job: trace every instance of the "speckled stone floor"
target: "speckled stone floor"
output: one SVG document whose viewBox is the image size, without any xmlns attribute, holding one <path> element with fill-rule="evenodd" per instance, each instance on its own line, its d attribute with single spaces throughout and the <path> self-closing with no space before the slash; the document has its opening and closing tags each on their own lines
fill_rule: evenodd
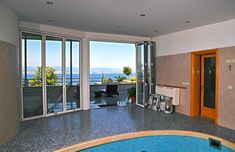
<svg viewBox="0 0 235 152">
<path fill-rule="evenodd" d="M 125 133 L 147 130 L 161 130 L 165 129 L 186 130 L 197 131 L 214 135 L 224 138 L 235 143 L 235 131 L 214 125 L 212 122 L 202 118 L 193 118 L 177 113 L 169 115 L 160 112 L 133 106 L 125 106 L 127 107 L 104 108 L 87 111 L 83 111 L 65 114 L 47 118 L 23 122 L 20 133 L 12 140 L 6 144 L 0 147 L 0 151 L 21 152 L 52 151 L 75 144 L 86 141 L 98 138 L 114 135 Z"/>
</svg>

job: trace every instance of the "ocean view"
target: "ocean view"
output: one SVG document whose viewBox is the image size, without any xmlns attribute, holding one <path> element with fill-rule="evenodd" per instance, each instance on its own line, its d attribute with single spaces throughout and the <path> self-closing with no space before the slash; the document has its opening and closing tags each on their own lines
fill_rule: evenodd
<svg viewBox="0 0 235 152">
<path fill-rule="evenodd" d="M 102 80 L 102 76 L 110 78 L 115 81 L 115 77 L 118 76 L 126 76 L 125 74 L 121 73 L 106 73 L 102 74 L 90 74 L 90 83 L 94 83 L 101 82 Z M 73 77 L 73 83 L 78 83 L 80 78 L 80 75 L 78 74 L 73 74 L 72 79 Z M 35 74 L 28 74 L 27 76 L 27 80 L 28 78 L 29 80 L 36 76 Z M 70 74 L 66 74 L 66 77 L 67 81 L 66 79 L 67 83 L 66 81 L 67 84 L 70 80 Z M 62 81 L 62 74 L 58 74 L 59 80 L 58 80 L 60 84 Z M 135 76 L 135 73 L 131 74 L 130 76 L 128 76 L 129 78 Z M 24 75 L 22 75 L 22 80 L 24 77 Z"/>
<path fill-rule="evenodd" d="M 93 83 L 101 82 L 102 80 L 102 76 L 106 77 L 107 78 L 111 78 L 114 82 L 116 76 L 127 76 L 121 71 L 124 69 L 120 68 L 103 68 L 99 67 L 101 68 L 91 68 L 90 71 L 90 82 Z M 28 74 L 27 75 L 27 79 L 30 80 L 34 77 L 36 76 L 35 71 L 37 71 L 37 67 L 28 66 L 27 69 Z M 80 78 L 79 72 L 79 68 L 75 67 L 72 68 L 73 73 L 72 77 L 73 79 L 73 83 L 78 83 Z M 62 67 L 52 67 L 56 70 L 57 76 L 58 74 L 59 80 L 58 78 L 59 83 L 62 83 L 62 70 L 61 72 Z M 67 74 L 66 75 L 66 83 L 69 83 L 70 79 L 70 68 L 66 67 L 66 73 L 69 73 Z M 133 68 L 133 71 L 131 75 L 126 78 L 130 78 L 134 76 L 135 76 L 135 72 Z M 22 79 L 24 79 L 24 73 L 22 73 Z M 21 70 L 24 72 L 24 69 Z"/>
</svg>

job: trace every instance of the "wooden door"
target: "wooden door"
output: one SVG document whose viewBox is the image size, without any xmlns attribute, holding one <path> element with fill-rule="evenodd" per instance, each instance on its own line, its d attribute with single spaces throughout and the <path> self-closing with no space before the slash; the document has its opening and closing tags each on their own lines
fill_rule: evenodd
<svg viewBox="0 0 235 152">
<path fill-rule="evenodd" d="M 201 58 L 201 116 L 209 118 L 214 120 L 215 119 L 215 115 L 216 93 L 216 55 L 214 54 L 210 54 L 208 55 L 202 55 Z"/>
<path fill-rule="evenodd" d="M 200 116 L 201 98 L 200 93 L 201 95 L 201 88 L 200 90 L 201 80 L 201 56 L 199 55 L 192 54 L 191 57 L 191 96 L 190 111 L 190 115 L 193 116 Z"/>
</svg>

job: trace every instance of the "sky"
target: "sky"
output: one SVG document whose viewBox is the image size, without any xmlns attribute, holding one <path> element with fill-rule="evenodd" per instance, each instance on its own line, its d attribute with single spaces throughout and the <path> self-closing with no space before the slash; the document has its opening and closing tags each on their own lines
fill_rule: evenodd
<svg viewBox="0 0 235 152">
<path fill-rule="evenodd" d="M 129 66 L 133 69 L 135 69 L 135 57 L 136 59 L 135 52 L 135 44 L 123 43 L 105 42 L 95 41 L 91 41 L 90 44 L 90 67 L 93 68 L 101 67 L 112 68 L 122 68 L 125 66 Z"/>
<path fill-rule="evenodd" d="M 90 67 L 93 68 L 118 68 L 122 69 L 124 66 L 128 66 L 132 68 L 133 69 L 135 69 L 135 44 L 125 43 L 104 42 L 96 41 L 91 41 L 90 44 Z M 46 44 L 46 65 L 48 66 L 57 67 L 61 67 L 62 65 L 62 52 L 61 50 L 62 46 L 62 42 L 60 41 L 47 41 Z M 28 43 L 27 47 L 29 51 L 27 53 L 27 61 L 28 66 L 34 66 L 32 67 L 40 66 L 41 64 L 41 41 L 37 40 L 28 40 Z M 79 42 L 74 42 L 72 48 L 73 46 L 73 66 L 75 67 L 79 67 Z M 69 65 L 69 59 L 70 61 L 69 54 L 70 46 L 68 42 L 66 42 L 66 67 L 70 66 Z M 24 49 L 24 45 L 22 45 L 22 49 Z M 24 56 L 23 54 L 23 58 L 24 60 Z"/>
</svg>

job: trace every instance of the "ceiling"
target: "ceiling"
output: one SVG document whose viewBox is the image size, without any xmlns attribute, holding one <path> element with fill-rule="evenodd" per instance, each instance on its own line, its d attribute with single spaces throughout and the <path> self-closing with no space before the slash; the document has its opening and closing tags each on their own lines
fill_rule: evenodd
<svg viewBox="0 0 235 152">
<path fill-rule="evenodd" d="M 0 2 L 15 10 L 21 20 L 34 22 L 36 23 L 52 25 L 85 31 L 109 33 L 143 36 L 154 36 L 166 34 L 205 25 L 223 21 L 235 18 L 235 0 L 1 0 Z M 48 1 L 54 2 L 51 6 L 47 4 Z M 147 15 L 143 17 L 139 14 L 144 14 Z M 184 23 L 188 21 L 191 23 Z"/>
</svg>

